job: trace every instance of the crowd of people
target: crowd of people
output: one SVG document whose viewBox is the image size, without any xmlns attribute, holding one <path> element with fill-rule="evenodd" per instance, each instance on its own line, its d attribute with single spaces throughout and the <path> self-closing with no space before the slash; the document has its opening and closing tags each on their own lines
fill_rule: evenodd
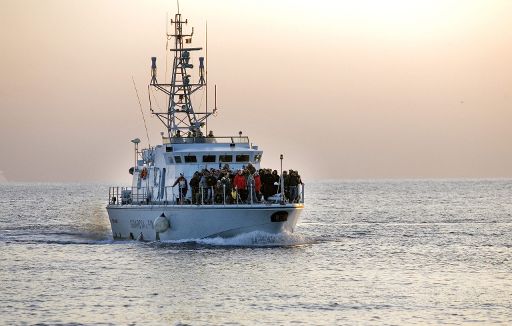
<svg viewBox="0 0 512 326">
<path fill-rule="evenodd" d="M 281 193 L 280 184 L 281 177 L 276 170 L 266 169 L 261 169 L 257 170 L 251 163 L 241 169 L 234 171 L 226 164 L 220 169 L 205 169 L 195 172 L 188 183 L 183 173 L 178 177 L 172 187 L 178 186 L 179 190 L 178 200 L 180 204 L 190 203 L 195 204 L 222 204 L 245 203 L 257 203 L 268 202 L 270 197 Z M 290 170 L 288 171 L 283 171 L 284 195 L 284 200 L 293 203 L 299 201 L 299 186 L 303 184 L 298 171 Z M 186 199 L 190 187 L 191 193 L 190 199 Z"/>
</svg>

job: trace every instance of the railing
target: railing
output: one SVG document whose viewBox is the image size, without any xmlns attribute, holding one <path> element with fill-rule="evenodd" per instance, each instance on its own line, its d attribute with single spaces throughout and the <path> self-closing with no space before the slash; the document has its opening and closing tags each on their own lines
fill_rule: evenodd
<svg viewBox="0 0 512 326">
<path fill-rule="evenodd" d="M 163 144 L 182 144 L 203 143 L 210 143 L 233 144 L 249 144 L 249 137 L 245 136 L 231 136 L 229 137 L 170 137 L 172 138 L 167 137 L 163 137 Z"/>
<path fill-rule="evenodd" d="M 289 187 L 282 195 L 280 191 L 276 194 L 265 199 L 262 194 L 257 194 L 252 185 L 249 185 L 248 189 L 240 189 L 228 187 L 225 185 L 214 187 L 201 187 L 183 190 L 181 187 L 176 188 L 172 187 L 109 187 L 108 201 L 109 205 L 208 205 L 259 205 L 304 203 L 304 184 L 300 184 L 302 185 Z"/>
</svg>

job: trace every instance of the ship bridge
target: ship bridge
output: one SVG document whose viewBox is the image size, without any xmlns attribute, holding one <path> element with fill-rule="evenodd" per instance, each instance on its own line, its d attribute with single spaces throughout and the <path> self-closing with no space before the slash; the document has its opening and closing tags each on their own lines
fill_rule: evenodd
<svg viewBox="0 0 512 326">
<path fill-rule="evenodd" d="M 198 170 L 210 168 L 218 168 L 228 164 L 231 168 L 236 169 L 242 168 L 250 163 L 258 168 L 262 157 L 263 151 L 259 150 L 258 146 L 250 144 L 248 136 L 234 136 L 228 137 L 163 137 L 163 144 L 150 149 L 143 150 L 142 157 L 142 161 L 138 165 L 150 162 L 157 166 L 181 165 L 176 169 L 175 176 L 184 173 L 189 176 L 191 172 L 190 168 Z M 182 165 L 193 165 L 188 167 Z"/>
</svg>

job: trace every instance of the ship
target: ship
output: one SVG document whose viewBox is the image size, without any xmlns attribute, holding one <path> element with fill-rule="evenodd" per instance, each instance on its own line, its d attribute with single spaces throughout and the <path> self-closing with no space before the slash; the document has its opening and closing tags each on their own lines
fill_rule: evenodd
<svg viewBox="0 0 512 326">
<path fill-rule="evenodd" d="M 241 132 L 232 136 L 214 136 L 212 132 L 208 132 L 208 119 L 216 115 L 217 99 L 215 86 L 215 109 L 208 111 L 208 106 L 203 110 L 193 105 L 194 94 L 199 91 L 208 91 L 207 78 L 207 57 L 200 56 L 203 52 L 202 47 L 192 47 L 193 27 L 190 32 L 185 31 L 188 21 L 178 12 L 170 22 L 172 32 L 166 34 L 172 48 L 166 48 L 172 55 L 172 68 L 168 82 L 159 83 L 157 73 L 157 57 L 151 57 L 151 77 L 148 87 L 150 91 L 149 100 L 150 112 L 161 121 L 165 128 L 161 134 L 161 145 L 139 149 L 141 141 L 138 137 L 132 140 L 134 147 L 134 166 L 128 169 L 133 182 L 130 187 L 117 186 L 109 187 L 107 210 L 114 240 L 168 241 L 222 237 L 227 238 L 253 232 L 276 234 L 294 232 L 304 206 L 304 185 L 301 181 L 292 192 L 293 198 L 286 194 L 282 168 L 283 155 L 281 155 L 281 170 L 270 197 L 256 192 L 253 174 L 260 170 L 263 151 Z M 162 110 L 155 107 L 151 96 L 155 91 L 166 100 L 166 109 Z M 216 185 L 205 185 L 204 175 L 215 174 Z M 234 185 L 237 173 L 246 179 L 245 186 Z M 192 71 L 197 71 L 196 81 L 192 80 Z M 202 173 L 200 183 L 197 187 L 197 180 Z M 193 187 L 192 178 L 196 181 Z"/>
</svg>

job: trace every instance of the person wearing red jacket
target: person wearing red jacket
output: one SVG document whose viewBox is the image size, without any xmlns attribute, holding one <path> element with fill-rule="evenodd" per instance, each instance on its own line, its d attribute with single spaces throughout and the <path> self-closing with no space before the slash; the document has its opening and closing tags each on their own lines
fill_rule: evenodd
<svg viewBox="0 0 512 326">
<path fill-rule="evenodd" d="M 258 172 L 259 171 L 255 171 L 254 176 L 253 174 L 255 186 L 256 196 L 258 200 L 261 200 L 261 188 L 262 184 L 261 182 L 261 178 Z"/>
<path fill-rule="evenodd" d="M 233 181 L 233 186 L 237 191 L 242 201 L 246 201 L 247 197 L 247 182 L 242 170 L 239 170 Z"/>
</svg>

